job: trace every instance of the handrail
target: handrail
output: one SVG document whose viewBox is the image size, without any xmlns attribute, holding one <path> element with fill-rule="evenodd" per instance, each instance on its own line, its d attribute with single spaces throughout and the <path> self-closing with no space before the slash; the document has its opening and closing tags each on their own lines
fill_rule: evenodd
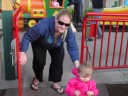
<svg viewBox="0 0 128 96">
<path fill-rule="evenodd" d="M 22 82 L 21 73 L 22 75 L 21 71 L 20 58 L 20 42 L 18 33 L 19 33 L 18 25 L 18 21 L 20 17 L 21 13 L 22 15 L 21 7 L 19 7 L 19 8 L 15 10 L 13 14 L 13 19 L 12 17 L 13 21 L 13 38 L 17 39 L 16 40 L 16 47 L 15 45 L 16 49 L 17 65 L 17 69 L 18 81 L 18 96 L 22 96 Z"/>
<path fill-rule="evenodd" d="M 21 13 L 21 5 L 19 8 L 14 11 L 12 19 L 13 21 L 13 35 L 15 39 L 15 32 L 16 34 L 15 29 L 17 27 L 16 24 L 16 18 L 17 18 L 20 13 L 21 15 L 20 11 Z"/>
<path fill-rule="evenodd" d="M 16 10 L 16 8 L 17 10 L 16 5 L 19 6 L 20 6 L 20 4 L 16 2 L 14 2 L 13 5 L 13 9 Z"/>
<path fill-rule="evenodd" d="M 2 13 L 2 9 L 0 9 L 0 13 Z"/>
</svg>

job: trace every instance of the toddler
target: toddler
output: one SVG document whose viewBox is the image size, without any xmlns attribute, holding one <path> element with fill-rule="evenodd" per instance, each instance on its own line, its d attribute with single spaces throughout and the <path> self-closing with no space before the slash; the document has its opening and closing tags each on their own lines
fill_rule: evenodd
<svg viewBox="0 0 128 96">
<path fill-rule="evenodd" d="M 65 91 L 68 96 L 98 96 L 99 91 L 96 87 L 96 82 L 93 80 L 91 80 L 91 75 L 93 71 L 93 69 L 91 65 L 89 64 L 80 64 L 77 70 L 77 68 L 72 69 L 72 73 L 77 77 L 73 78 L 72 78 L 69 80 L 66 88 Z"/>
</svg>

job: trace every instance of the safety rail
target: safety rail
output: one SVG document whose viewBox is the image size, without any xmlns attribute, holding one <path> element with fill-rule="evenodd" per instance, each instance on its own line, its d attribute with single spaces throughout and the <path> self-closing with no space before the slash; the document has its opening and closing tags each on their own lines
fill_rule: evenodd
<svg viewBox="0 0 128 96">
<path fill-rule="evenodd" d="M 13 38 L 15 41 L 16 57 L 15 55 L 16 59 L 17 72 L 18 82 L 18 96 L 22 96 L 22 94 L 23 88 L 22 90 L 23 86 L 23 80 L 22 75 L 23 75 L 22 71 L 23 69 L 20 63 L 20 43 L 19 36 L 18 32 L 19 34 L 18 20 L 19 20 L 22 13 L 21 8 L 20 6 L 19 8 L 14 11 L 12 21 L 13 19 Z"/>
<path fill-rule="evenodd" d="M 128 67 L 128 32 L 125 32 L 125 27 L 128 27 L 127 22 L 128 24 L 128 19 L 117 18 L 120 17 L 128 17 L 128 14 L 124 14 L 106 13 L 95 13 L 91 12 L 93 13 L 87 13 L 87 14 L 84 18 L 82 24 L 82 31 L 81 48 L 81 52 L 80 63 L 87 62 L 93 63 L 92 64 L 95 70 L 98 69 L 105 69 L 120 68 L 124 68 Z M 99 41 L 97 38 L 97 29 L 99 21 L 100 23 L 102 22 L 101 28 L 102 32 L 102 37 Z M 92 18 L 95 16 L 113 16 L 117 17 L 114 19 L 112 18 L 107 19 L 103 18 L 98 18 L 100 19 Z M 88 38 L 90 37 L 94 38 L 94 41 L 92 42 L 87 41 L 87 37 Z M 122 23 L 122 27 L 121 32 L 119 32 L 119 22 Z M 111 32 L 114 30 L 112 30 L 113 22 L 115 22 L 115 32 Z M 104 24 L 107 22 L 109 22 L 109 27 Z M 108 32 L 104 32 L 106 31 L 106 28 Z M 92 23 L 96 22 L 95 23 L 95 24 Z M 88 25 L 89 24 L 91 25 Z M 87 30 L 88 29 L 90 30 Z M 84 50 L 85 49 L 87 50 Z"/>
<path fill-rule="evenodd" d="M 19 8 L 20 10 L 22 9 L 18 7 L 21 7 L 19 3 L 15 2 L 13 2 L 13 9 L 15 10 Z"/>
<path fill-rule="evenodd" d="M 2 9 L 0 9 L 0 13 L 2 13 Z"/>
</svg>

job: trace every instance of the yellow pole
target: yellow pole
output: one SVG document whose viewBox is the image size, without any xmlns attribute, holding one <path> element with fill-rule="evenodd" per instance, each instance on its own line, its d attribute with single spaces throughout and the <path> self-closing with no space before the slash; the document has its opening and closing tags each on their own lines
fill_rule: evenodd
<svg viewBox="0 0 128 96">
<path fill-rule="evenodd" d="M 31 4 L 31 0 L 28 0 L 28 13 L 30 13 Z"/>
</svg>

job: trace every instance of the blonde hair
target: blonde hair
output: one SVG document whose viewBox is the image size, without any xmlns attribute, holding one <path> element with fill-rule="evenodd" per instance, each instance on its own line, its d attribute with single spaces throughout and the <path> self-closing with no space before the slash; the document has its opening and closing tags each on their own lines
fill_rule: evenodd
<svg viewBox="0 0 128 96">
<path fill-rule="evenodd" d="M 57 17 L 58 20 L 61 16 L 67 15 L 70 19 L 71 20 L 72 19 L 72 15 L 71 14 L 68 10 L 64 9 L 60 10 L 56 17 Z"/>
<path fill-rule="evenodd" d="M 78 68 L 78 73 L 81 74 L 91 74 L 93 71 L 93 69 L 91 64 L 83 63 L 84 64 L 80 64 Z"/>
</svg>

